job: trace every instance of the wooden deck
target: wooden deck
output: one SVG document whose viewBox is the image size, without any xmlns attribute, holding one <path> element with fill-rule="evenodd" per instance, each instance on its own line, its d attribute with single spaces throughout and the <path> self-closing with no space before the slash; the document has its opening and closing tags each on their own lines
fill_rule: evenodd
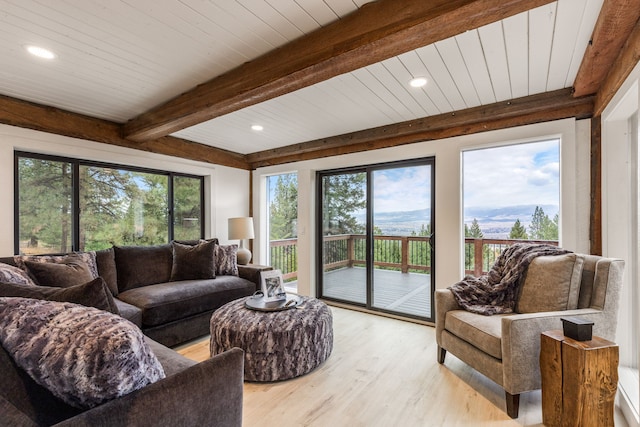
<svg viewBox="0 0 640 427">
<path fill-rule="evenodd" d="M 429 274 L 415 273 L 403 273 L 395 271 L 375 269 L 374 277 L 373 307 L 403 314 L 407 314 L 427 318 L 431 317 L 431 297 L 430 288 L 431 278 Z M 366 270 L 360 266 L 351 268 L 343 268 L 327 272 L 324 277 L 324 296 L 362 304 L 366 304 Z M 293 283 L 288 283 L 286 287 L 294 287 Z"/>
</svg>

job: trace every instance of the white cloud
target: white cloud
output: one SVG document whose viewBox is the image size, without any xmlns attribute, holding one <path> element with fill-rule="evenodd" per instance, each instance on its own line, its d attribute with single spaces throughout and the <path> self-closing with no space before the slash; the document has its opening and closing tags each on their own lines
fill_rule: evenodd
<svg viewBox="0 0 640 427">
<path fill-rule="evenodd" d="M 465 207 L 494 207 L 533 204 L 559 204 L 559 190 L 559 142 L 556 140 L 544 142 L 514 145 L 510 146 L 464 152 L 464 201 Z"/>
<path fill-rule="evenodd" d="M 373 175 L 374 185 L 374 208 L 376 212 L 408 211 L 428 208 L 431 188 L 430 178 L 431 168 L 427 166 L 417 166 L 375 171 Z"/>
</svg>

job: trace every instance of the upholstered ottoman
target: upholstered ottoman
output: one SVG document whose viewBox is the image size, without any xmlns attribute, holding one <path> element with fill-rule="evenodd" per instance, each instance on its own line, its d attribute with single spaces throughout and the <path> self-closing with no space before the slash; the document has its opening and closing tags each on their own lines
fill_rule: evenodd
<svg viewBox="0 0 640 427">
<path fill-rule="evenodd" d="M 210 349 L 212 356 L 234 347 L 242 348 L 245 352 L 244 377 L 245 381 L 267 382 L 289 379 L 308 373 L 325 361 L 331 353 L 333 346 L 332 314 L 326 304 L 314 298 L 301 297 L 302 303 L 295 308 L 282 311 L 267 312 L 251 310 L 245 307 L 245 298 L 238 299 L 223 306 L 213 313 L 210 323 L 211 338 Z"/>
</svg>

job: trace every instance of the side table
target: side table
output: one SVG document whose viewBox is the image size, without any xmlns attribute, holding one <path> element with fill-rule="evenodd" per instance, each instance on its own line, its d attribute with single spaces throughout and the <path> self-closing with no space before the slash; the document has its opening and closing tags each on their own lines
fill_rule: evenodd
<svg viewBox="0 0 640 427">
<path fill-rule="evenodd" d="M 542 385 L 542 405 L 543 423 L 548 427 L 572 426 L 589 427 L 601 427 L 614 426 L 614 401 L 617 388 L 619 354 L 617 344 L 595 336 L 589 341 L 577 341 L 563 335 L 563 331 L 555 330 L 541 333 L 540 366 Z"/>
</svg>

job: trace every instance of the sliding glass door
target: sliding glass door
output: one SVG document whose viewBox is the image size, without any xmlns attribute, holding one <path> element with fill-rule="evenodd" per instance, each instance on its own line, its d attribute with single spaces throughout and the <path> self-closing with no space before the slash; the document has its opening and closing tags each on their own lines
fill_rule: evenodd
<svg viewBox="0 0 640 427">
<path fill-rule="evenodd" d="M 320 297 L 373 310 L 427 320 L 433 320 L 432 301 L 434 284 L 433 265 L 433 219 L 434 158 L 415 161 L 378 165 L 342 170 L 322 172 L 318 174 L 319 218 L 319 247 L 318 284 Z"/>
</svg>

